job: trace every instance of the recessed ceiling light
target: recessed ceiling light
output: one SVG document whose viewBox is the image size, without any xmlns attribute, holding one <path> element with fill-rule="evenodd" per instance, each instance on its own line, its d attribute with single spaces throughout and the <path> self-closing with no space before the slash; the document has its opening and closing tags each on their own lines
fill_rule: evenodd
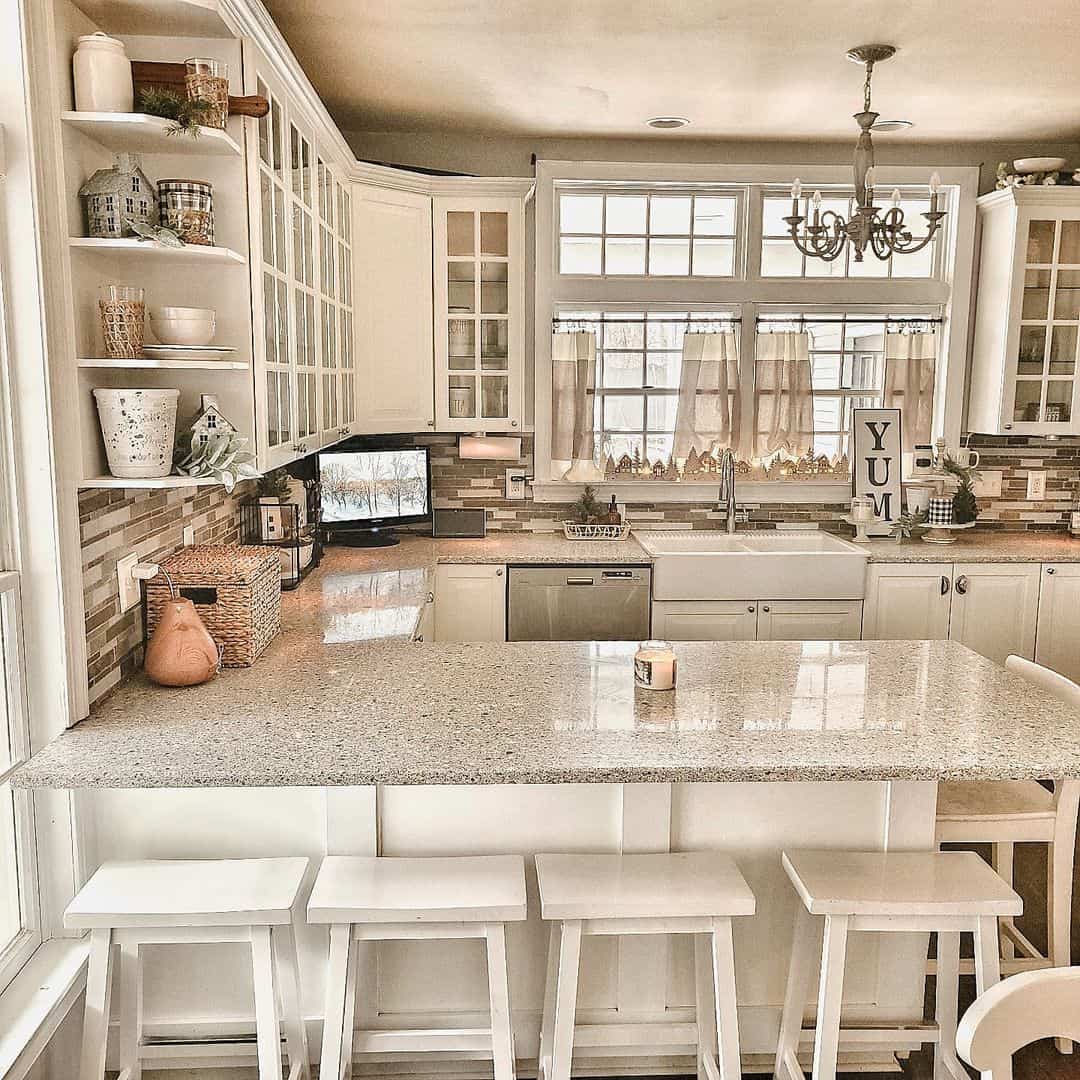
<svg viewBox="0 0 1080 1080">
<path fill-rule="evenodd" d="M 893 119 L 891 120 L 880 120 L 873 124 L 871 130 L 877 132 L 892 132 L 910 129 L 914 126 L 913 122 L 906 120 Z"/>
<path fill-rule="evenodd" d="M 659 116 L 647 119 L 647 125 L 653 128 L 665 130 L 680 128 L 688 125 L 690 122 L 687 118 L 672 116 Z"/>
</svg>

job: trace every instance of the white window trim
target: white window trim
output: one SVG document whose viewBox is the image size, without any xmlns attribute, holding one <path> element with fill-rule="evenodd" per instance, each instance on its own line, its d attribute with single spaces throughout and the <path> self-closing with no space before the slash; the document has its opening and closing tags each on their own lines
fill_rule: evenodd
<svg viewBox="0 0 1080 1080">
<path fill-rule="evenodd" d="M 740 357 L 753 357 L 755 310 L 765 304 L 790 310 L 863 306 L 898 311 L 915 304 L 924 309 L 928 298 L 947 306 L 947 321 L 937 329 L 941 339 L 938 393 L 935 398 L 934 432 L 955 446 L 960 439 L 967 370 L 968 330 L 973 281 L 978 167 L 938 168 L 950 202 L 950 244 L 943 258 L 938 296 L 922 279 L 760 279 L 760 247 L 745 243 L 745 276 L 729 279 L 701 278 L 649 279 L 653 294 L 659 296 L 655 283 L 671 286 L 667 299 L 674 307 L 692 305 L 738 308 L 742 313 Z M 626 297 L 626 278 L 566 277 L 574 286 L 575 296 L 557 295 L 558 236 L 555 191 L 560 182 L 692 185 L 785 185 L 798 175 L 806 187 L 851 185 L 850 165 L 713 165 L 538 161 L 536 166 L 535 337 L 534 341 L 535 421 L 533 497 L 538 501 L 572 502 L 583 485 L 550 479 L 551 415 L 551 314 L 558 304 L 583 309 L 661 306 L 659 299 L 632 304 Z M 848 481 L 743 483 L 739 488 L 740 503 L 838 503 L 851 497 Z M 715 483 L 635 482 L 597 485 L 604 493 L 629 502 L 700 503 L 715 499 Z M 880 166 L 878 181 L 883 188 L 924 184 L 932 166 Z M 760 233 L 760 201 L 747 201 L 745 237 L 752 238 Z"/>
</svg>

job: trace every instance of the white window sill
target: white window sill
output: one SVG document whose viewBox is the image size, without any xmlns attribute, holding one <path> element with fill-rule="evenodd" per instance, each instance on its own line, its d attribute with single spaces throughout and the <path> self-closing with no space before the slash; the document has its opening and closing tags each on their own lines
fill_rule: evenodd
<svg viewBox="0 0 1080 1080">
<path fill-rule="evenodd" d="M 42 944 L 0 995 L 0 1076 L 7 1080 L 23 1080 L 85 987 L 88 943 L 81 939 L 53 939 Z"/>
<path fill-rule="evenodd" d="M 736 499 L 739 506 L 773 504 L 848 504 L 851 498 L 851 481 L 830 479 L 819 481 L 736 482 Z M 631 481 L 622 483 L 598 482 L 593 485 L 602 501 L 607 501 L 613 493 L 620 503 L 715 504 L 718 500 L 718 480 L 714 482 Z M 565 481 L 537 481 L 532 484 L 533 501 L 549 503 L 572 503 L 579 497 L 584 485 Z"/>
</svg>

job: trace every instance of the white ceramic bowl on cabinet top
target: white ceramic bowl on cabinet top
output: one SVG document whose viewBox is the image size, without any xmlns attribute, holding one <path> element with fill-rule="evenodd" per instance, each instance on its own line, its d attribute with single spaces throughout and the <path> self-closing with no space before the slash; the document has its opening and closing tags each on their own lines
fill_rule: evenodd
<svg viewBox="0 0 1080 1080">
<path fill-rule="evenodd" d="M 150 313 L 151 330 L 161 344 L 198 346 L 210 345 L 216 330 L 216 312 L 212 309 L 185 308 L 179 307 L 158 307 L 152 309 Z"/>
</svg>

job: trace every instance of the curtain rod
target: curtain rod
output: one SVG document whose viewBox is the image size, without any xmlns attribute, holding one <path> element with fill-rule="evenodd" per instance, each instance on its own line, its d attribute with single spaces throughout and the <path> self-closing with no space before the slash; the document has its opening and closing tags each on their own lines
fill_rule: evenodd
<svg viewBox="0 0 1080 1080">
<path fill-rule="evenodd" d="M 805 315 L 794 317 L 760 315 L 756 317 L 756 323 L 799 323 L 804 325 L 808 323 L 831 324 L 864 324 L 868 325 L 897 323 L 902 324 L 943 324 L 944 318 L 940 316 L 919 316 L 915 315 L 890 317 L 816 317 L 812 315 Z"/>
<path fill-rule="evenodd" d="M 609 317 L 593 318 L 566 315 L 561 317 L 557 316 L 552 318 L 552 325 L 557 326 L 567 323 L 607 324 L 628 325 L 654 325 L 665 324 L 688 325 L 706 325 L 719 323 L 728 324 L 737 324 L 742 322 L 741 317 L 729 316 L 720 316 L 706 317 L 699 315 L 692 319 L 683 318 L 613 318 Z"/>
</svg>

